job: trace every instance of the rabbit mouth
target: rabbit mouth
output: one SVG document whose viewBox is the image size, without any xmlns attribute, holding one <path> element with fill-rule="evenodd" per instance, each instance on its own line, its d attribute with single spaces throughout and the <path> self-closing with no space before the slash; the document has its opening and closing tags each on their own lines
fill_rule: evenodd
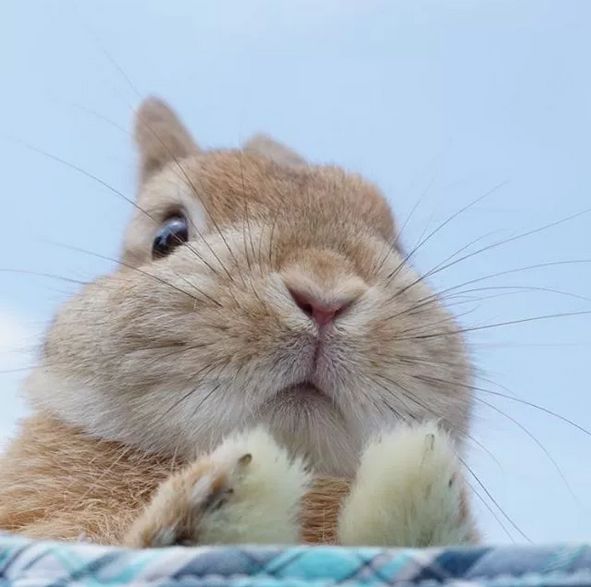
<svg viewBox="0 0 591 587">
<path fill-rule="evenodd" d="M 307 380 L 294 384 L 292 384 L 278 390 L 270 402 L 277 403 L 301 404 L 299 405 L 321 403 L 333 403 L 328 394 L 312 382 Z"/>
</svg>

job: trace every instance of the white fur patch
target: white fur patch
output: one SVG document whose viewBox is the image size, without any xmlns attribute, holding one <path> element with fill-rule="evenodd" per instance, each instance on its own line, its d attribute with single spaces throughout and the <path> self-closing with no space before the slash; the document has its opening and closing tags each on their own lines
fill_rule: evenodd
<svg viewBox="0 0 591 587">
<path fill-rule="evenodd" d="M 200 524 L 201 542 L 208 544 L 237 543 L 269 543 L 282 544 L 297 543 L 299 539 L 298 514 L 301 500 L 307 488 L 309 480 L 302 461 L 298 459 L 290 459 L 286 451 L 278 446 L 272 437 L 260 427 L 253 431 L 229 438 L 210 457 L 217 470 L 230 470 L 231 480 L 229 484 L 233 491 L 222 507 L 205 515 Z M 252 459 L 242 465 L 239 459 L 250 454 Z"/>
<path fill-rule="evenodd" d="M 363 455 L 356 481 L 349 496 L 345 502 L 340 516 L 338 532 L 340 542 L 345 545 L 376 545 L 412 547 L 468 543 L 470 535 L 470 522 L 464 516 L 461 506 L 461 482 L 457 460 L 451 438 L 433 423 L 411 426 L 403 426 L 370 445 Z"/>
<path fill-rule="evenodd" d="M 206 501 L 207 498 L 210 493 L 213 479 L 211 474 L 206 474 L 199 478 L 192 488 L 191 495 L 191 500 L 193 507 L 197 508 L 201 507 L 201 504 Z"/>
</svg>

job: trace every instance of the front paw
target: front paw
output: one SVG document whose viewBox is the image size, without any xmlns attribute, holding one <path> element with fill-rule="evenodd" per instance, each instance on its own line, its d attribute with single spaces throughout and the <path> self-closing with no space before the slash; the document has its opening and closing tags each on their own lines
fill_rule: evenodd
<svg viewBox="0 0 591 587">
<path fill-rule="evenodd" d="M 454 450 L 454 443 L 447 433 L 431 423 L 412 426 L 402 426 L 368 447 L 363 455 L 355 484 L 342 509 L 339 521 L 338 534 L 340 542 L 347 545 L 355 544 L 412 547 L 459 544 L 473 542 L 475 534 L 468 508 L 459 462 Z"/>
<path fill-rule="evenodd" d="M 129 530 L 125 542 L 130 547 L 159 547 L 177 545 L 249 543 L 292 543 L 297 541 L 299 532 L 298 517 L 300 501 L 308 482 L 301 461 L 289 459 L 286 452 L 277 446 L 271 436 L 260 429 L 227 440 L 215 451 L 171 477 L 161 485 L 151 503 Z"/>
</svg>

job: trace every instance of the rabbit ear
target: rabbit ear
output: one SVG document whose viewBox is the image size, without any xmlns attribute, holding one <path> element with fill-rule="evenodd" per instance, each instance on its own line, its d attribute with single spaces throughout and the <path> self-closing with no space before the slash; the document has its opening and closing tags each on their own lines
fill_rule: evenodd
<svg viewBox="0 0 591 587">
<path fill-rule="evenodd" d="M 136 114 L 134 136 L 139 149 L 140 159 L 140 182 L 142 183 L 154 173 L 160 170 L 168 162 L 181 159 L 199 152 L 199 148 L 173 110 L 164 102 L 159 99 L 152 97 L 143 101 Z"/>
<path fill-rule="evenodd" d="M 264 156 L 283 166 L 292 167 L 306 165 L 306 161 L 294 151 L 271 138 L 262 134 L 258 134 L 251 138 L 243 147 L 244 151 Z"/>
</svg>

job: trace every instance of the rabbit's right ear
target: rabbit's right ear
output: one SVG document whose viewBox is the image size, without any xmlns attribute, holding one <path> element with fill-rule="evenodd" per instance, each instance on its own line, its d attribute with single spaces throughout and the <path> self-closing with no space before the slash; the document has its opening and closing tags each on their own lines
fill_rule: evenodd
<svg viewBox="0 0 591 587">
<path fill-rule="evenodd" d="M 258 134 L 251 138 L 243 147 L 244 151 L 264 156 L 278 164 L 287 167 L 296 167 L 306 165 L 306 161 L 294 151 L 286 146 L 263 134 Z"/>
<path fill-rule="evenodd" d="M 166 164 L 172 161 L 177 161 L 199 152 L 199 148 L 173 110 L 162 100 L 153 97 L 145 100 L 140 106 L 136 115 L 134 136 L 139 149 L 140 161 L 139 177 L 141 184 Z"/>
</svg>

